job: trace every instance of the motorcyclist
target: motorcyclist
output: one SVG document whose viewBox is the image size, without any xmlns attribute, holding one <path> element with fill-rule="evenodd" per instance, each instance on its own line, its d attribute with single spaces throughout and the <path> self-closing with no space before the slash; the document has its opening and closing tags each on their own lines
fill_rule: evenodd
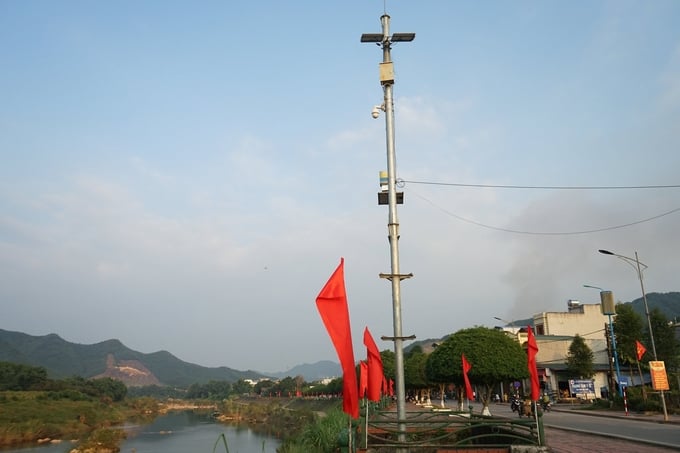
<svg viewBox="0 0 680 453">
<path fill-rule="evenodd" d="M 551 404 L 549 395 L 546 393 L 544 393 L 542 399 L 542 403 L 541 403 L 543 411 L 549 411 L 550 409 L 550 404 Z"/>
</svg>

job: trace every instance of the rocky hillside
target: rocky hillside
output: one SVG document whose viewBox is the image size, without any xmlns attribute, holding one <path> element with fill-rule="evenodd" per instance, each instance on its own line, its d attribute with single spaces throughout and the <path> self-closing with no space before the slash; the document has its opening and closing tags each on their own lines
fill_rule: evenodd
<svg viewBox="0 0 680 453">
<path fill-rule="evenodd" d="M 19 332 L 14 332 L 0 329 L 0 361 L 4 361 L 44 367 L 51 378 L 66 378 L 74 375 L 89 378 L 100 376 L 120 377 L 124 382 L 134 385 L 160 384 L 186 388 L 194 383 L 205 383 L 211 380 L 223 380 L 234 382 L 240 379 L 258 379 L 264 377 L 261 373 L 253 371 L 240 371 L 225 367 L 209 368 L 185 362 L 165 351 L 146 354 L 129 349 L 119 341 L 114 339 L 90 345 L 71 343 L 54 334 L 42 336 L 34 336 Z"/>
</svg>

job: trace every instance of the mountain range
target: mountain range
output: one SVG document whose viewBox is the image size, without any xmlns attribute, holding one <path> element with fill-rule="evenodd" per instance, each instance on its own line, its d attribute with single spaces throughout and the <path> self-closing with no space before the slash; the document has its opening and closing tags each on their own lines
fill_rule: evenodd
<svg viewBox="0 0 680 453">
<path fill-rule="evenodd" d="M 206 367 L 182 361 L 167 351 L 161 351 L 147 354 L 131 350 L 118 340 L 113 339 L 90 345 L 71 343 L 54 334 L 36 336 L 0 329 L 0 361 L 10 362 L 42 367 L 46 369 L 50 378 L 58 379 L 76 376 L 91 378 L 108 376 L 121 380 L 129 386 L 156 385 L 166 385 L 185 388 L 195 383 L 201 384 L 213 380 L 234 382 L 240 379 L 251 379 L 255 380 L 274 376 L 250 370 L 241 371 L 226 367 Z M 310 375 L 319 375 L 314 365 L 304 365 L 298 370 L 293 369 L 290 373 L 277 373 L 283 376 L 296 376 L 302 374 L 307 380 Z M 320 366 L 321 371 L 328 369 L 328 363 L 322 362 Z"/>
<path fill-rule="evenodd" d="M 116 338 L 89 345 L 71 343 L 54 334 L 36 336 L 0 329 L 0 361 L 10 362 L 42 367 L 47 370 L 49 377 L 57 379 L 78 376 L 89 378 L 107 376 L 121 380 L 129 386 L 166 385 L 185 388 L 195 383 L 200 384 L 213 380 L 234 382 L 240 379 L 280 378 L 302 376 L 310 383 L 323 378 L 341 376 L 340 364 L 330 361 L 322 361 L 311 364 L 301 364 L 287 371 L 274 373 L 264 373 L 251 370 L 241 371 L 226 367 L 206 367 L 182 361 L 167 351 L 161 351 L 147 354 L 131 350 Z M 649 310 L 657 308 L 670 320 L 680 320 L 680 292 L 646 294 Z M 427 339 L 408 344 L 406 351 L 418 345 L 427 353 L 442 339 Z M 641 316 L 645 316 L 644 300 L 640 298 L 629 303 Z M 527 319 L 516 325 L 526 325 L 534 320 Z"/>
</svg>

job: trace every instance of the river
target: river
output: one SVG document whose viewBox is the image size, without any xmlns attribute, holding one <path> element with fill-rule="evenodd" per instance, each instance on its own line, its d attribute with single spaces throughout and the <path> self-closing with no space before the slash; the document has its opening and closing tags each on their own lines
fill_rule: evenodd
<svg viewBox="0 0 680 453">
<path fill-rule="evenodd" d="M 127 439 L 121 445 L 121 453 L 185 453 L 189 452 L 204 453 L 212 453 L 214 448 L 216 453 L 227 453 L 226 449 L 220 435 L 224 434 L 229 453 L 275 453 L 280 441 L 273 437 L 257 433 L 247 427 L 227 425 L 215 422 L 209 415 L 196 413 L 189 411 L 181 412 L 172 412 L 156 418 L 152 423 L 145 425 L 126 426 Z M 61 444 L 9 450 L 0 450 L 4 453 L 64 453 L 73 448 L 72 444 L 61 443 Z"/>
</svg>

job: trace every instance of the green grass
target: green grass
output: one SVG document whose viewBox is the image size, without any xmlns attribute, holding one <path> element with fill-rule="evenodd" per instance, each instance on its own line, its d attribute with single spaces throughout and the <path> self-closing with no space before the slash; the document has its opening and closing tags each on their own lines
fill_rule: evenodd
<svg viewBox="0 0 680 453">
<path fill-rule="evenodd" d="M 95 430 L 108 427 L 114 424 L 122 423 L 128 415 L 127 408 L 119 404 L 114 404 L 103 402 L 97 399 L 57 399 L 45 392 L 0 392 L 0 446 L 8 446 L 34 442 L 42 438 L 61 439 L 75 439 L 84 437 Z"/>
</svg>

